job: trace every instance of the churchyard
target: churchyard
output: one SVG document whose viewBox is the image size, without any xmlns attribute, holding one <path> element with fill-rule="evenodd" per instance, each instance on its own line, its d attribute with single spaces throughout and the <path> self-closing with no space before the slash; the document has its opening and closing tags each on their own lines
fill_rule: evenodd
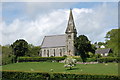
<svg viewBox="0 0 120 80">
<path fill-rule="evenodd" d="M 118 64 L 116 63 L 106 63 L 90 64 L 78 64 L 70 70 L 68 69 L 70 68 L 65 68 L 64 65 L 64 63 L 52 62 L 21 62 L 23 63 L 18 63 L 10 64 L 2 66 L 3 71 L 21 71 L 26 72 L 24 71 L 33 72 L 49 72 L 47 73 L 54 72 L 52 73 L 56 72 L 65 73 L 70 73 L 85 74 L 100 74 L 104 75 L 102 74 L 106 75 L 104 74 L 111 75 L 117 75 L 118 73 Z"/>
<path fill-rule="evenodd" d="M 64 67 L 65 64 L 60 62 L 51 62 L 45 61 L 43 62 L 22 62 L 10 64 L 5 65 L 1 66 L 0 67 L 1 69 L 2 67 L 2 74 L 3 72 L 2 79 L 3 80 L 9 79 L 24 80 L 34 79 L 37 80 L 54 80 L 58 79 L 59 80 L 63 79 L 68 80 L 80 80 L 78 79 L 85 80 L 96 80 L 94 79 L 101 80 L 119 80 L 118 71 L 118 63 L 97 63 L 89 62 L 85 63 L 79 62 L 75 64 L 77 65 L 71 68 L 73 69 L 67 68 Z"/>
</svg>

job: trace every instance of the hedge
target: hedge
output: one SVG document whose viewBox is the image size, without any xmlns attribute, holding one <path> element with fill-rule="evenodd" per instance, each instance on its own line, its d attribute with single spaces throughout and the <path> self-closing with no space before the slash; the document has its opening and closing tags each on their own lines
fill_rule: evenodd
<svg viewBox="0 0 120 80">
<path fill-rule="evenodd" d="M 118 62 L 116 63 L 120 62 L 120 58 L 118 57 L 100 57 L 102 58 L 98 58 L 98 62 L 102 63 L 113 62 Z"/>
<path fill-rule="evenodd" d="M 119 76 L 115 75 L 104 75 L 90 74 L 76 74 L 68 73 L 70 74 L 66 73 L 52 73 L 38 72 L 20 72 L 16 71 L 18 72 L 14 71 L 2 71 L 2 80 L 119 80 L 120 78 Z"/>
<path fill-rule="evenodd" d="M 65 59 L 67 57 L 18 57 L 17 61 L 18 59 L 18 62 L 35 62 L 48 61 L 50 62 L 55 61 L 60 61 Z M 116 57 L 102 57 L 97 59 L 95 58 L 87 58 L 87 61 L 85 62 L 94 62 L 99 61 L 97 62 L 102 63 L 105 62 L 103 63 L 112 62 L 118 62 L 116 63 L 120 62 L 120 58 Z M 75 58 L 76 60 L 82 62 L 82 60 L 79 56 L 79 58 Z"/>
<path fill-rule="evenodd" d="M 86 62 L 97 62 L 97 59 L 95 58 L 87 58 Z"/>
<path fill-rule="evenodd" d="M 16 60 L 18 60 L 18 62 L 34 62 L 47 61 L 51 61 L 49 62 L 54 61 L 60 61 L 65 59 L 65 57 L 20 57 Z"/>
</svg>

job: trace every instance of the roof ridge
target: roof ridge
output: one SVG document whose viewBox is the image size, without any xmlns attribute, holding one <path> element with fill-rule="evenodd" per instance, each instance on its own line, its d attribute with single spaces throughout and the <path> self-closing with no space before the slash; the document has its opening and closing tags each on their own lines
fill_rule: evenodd
<svg viewBox="0 0 120 80">
<path fill-rule="evenodd" d="M 98 48 L 100 49 L 95 49 L 97 50 L 108 49 L 112 49 L 110 48 Z"/>
<path fill-rule="evenodd" d="M 59 35 L 49 35 L 44 37 L 49 37 L 58 36 L 62 36 L 66 34 L 61 34 Z"/>
</svg>

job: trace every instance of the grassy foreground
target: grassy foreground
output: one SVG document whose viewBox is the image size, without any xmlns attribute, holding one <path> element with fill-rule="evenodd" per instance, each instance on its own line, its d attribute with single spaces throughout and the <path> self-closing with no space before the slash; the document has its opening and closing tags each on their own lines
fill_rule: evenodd
<svg viewBox="0 0 120 80">
<path fill-rule="evenodd" d="M 84 65 L 86 64 L 77 64 L 74 68 L 73 66 L 73 70 L 69 70 L 69 67 L 68 69 L 64 68 L 64 63 L 50 62 L 22 62 L 24 63 L 20 63 L 10 64 L 2 66 L 2 70 L 8 70 L 23 71 L 28 71 L 35 72 L 33 71 L 40 72 L 51 72 L 51 69 L 53 69 L 53 72 L 59 72 L 70 73 L 74 73 L 89 74 L 104 74 L 117 75 L 118 73 L 118 64 L 116 63 L 108 63 L 90 64 Z"/>
</svg>

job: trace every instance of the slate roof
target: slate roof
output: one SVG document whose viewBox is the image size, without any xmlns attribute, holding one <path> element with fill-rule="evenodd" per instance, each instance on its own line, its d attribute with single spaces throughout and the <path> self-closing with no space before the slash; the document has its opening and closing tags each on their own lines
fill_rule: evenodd
<svg viewBox="0 0 120 80">
<path fill-rule="evenodd" d="M 94 52 L 96 53 L 103 54 L 112 52 L 111 51 L 111 49 L 109 48 L 105 49 L 98 49 Z"/>
<path fill-rule="evenodd" d="M 44 37 L 41 47 L 44 48 L 58 47 L 62 46 L 66 46 L 66 35 L 65 34 L 63 35 L 58 35 L 46 36 Z"/>
</svg>

